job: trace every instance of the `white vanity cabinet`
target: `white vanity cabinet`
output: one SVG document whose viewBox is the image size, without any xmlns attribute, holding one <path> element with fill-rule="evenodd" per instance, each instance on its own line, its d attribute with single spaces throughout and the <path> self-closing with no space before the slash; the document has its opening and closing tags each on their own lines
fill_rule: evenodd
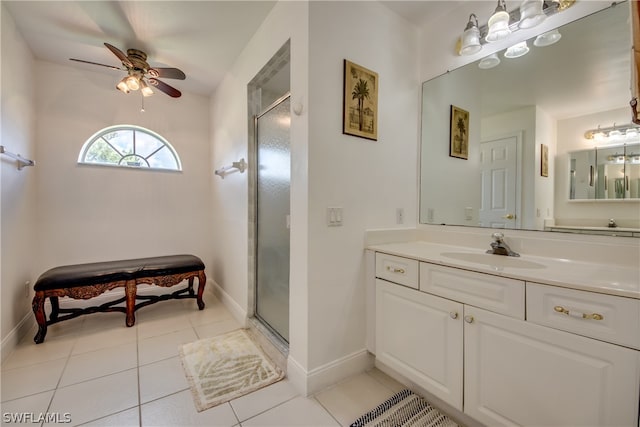
<svg viewBox="0 0 640 427">
<path fill-rule="evenodd" d="M 529 283 L 519 280 L 423 262 L 419 262 L 419 277 L 401 285 L 376 275 L 376 359 L 458 410 L 486 425 L 559 425 L 638 426 L 640 390 L 640 352 L 632 347 L 640 324 L 640 300 L 562 289 L 557 293 L 551 291 L 560 288 Z M 539 305 L 560 304 L 559 297 L 566 309 L 576 310 L 577 300 L 588 316 L 600 311 L 606 322 L 593 321 L 582 327 L 564 324 L 568 314 L 554 310 L 550 320 L 538 315 Z M 376 253 L 376 263 L 389 255 Z M 528 317 L 528 310 L 537 312 L 532 322 Z M 631 324 L 618 331 L 627 320 Z"/>
</svg>

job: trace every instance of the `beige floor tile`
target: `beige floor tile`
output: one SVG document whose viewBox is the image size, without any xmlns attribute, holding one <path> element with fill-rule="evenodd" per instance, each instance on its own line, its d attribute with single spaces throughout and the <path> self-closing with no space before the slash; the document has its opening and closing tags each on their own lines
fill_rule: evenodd
<svg viewBox="0 0 640 427">
<path fill-rule="evenodd" d="M 223 321 L 210 323 L 194 327 L 198 337 L 201 339 L 215 336 L 223 334 L 229 332 L 233 331 L 242 327 L 235 319 L 231 318 Z"/>
<path fill-rule="evenodd" d="M 348 426 L 359 417 L 377 406 L 393 395 L 394 391 L 390 389 L 366 373 L 362 373 L 346 380 L 321 392 L 316 395 L 317 400 L 344 426 Z"/>
<path fill-rule="evenodd" d="M 146 365 L 140 367 L 139 373 L 140 395 L 141 403 L 145 403 L 176 393 L 190 388 L 183 369 L 180 357 L 172 357 L 172 358 Z"/>
<path fill-rule="evenodd" d="M 366 372 L 366 373 L 396 393 L 401 391 L 407 388 L 406 386 L 391 377 L 383 372 L 376 368 L 374 368 Z"/>
<path fill-rule="evenodd" d="M 21 341 L 14 350 L 2 363 L 2 370 L 28 366 L 44 362 L 68 357 L 76 341 L 76 337 L 68 337 L 53 338 L 55 337 L 47 337 L 43 343 L 39 344 L 35 344 L 32 340 L 26 341 Z"/>
<path fill-rule="evenodd" d="M 185 315 L 168 315 L 166 317 L 139 321 L 138 323 L 138 333 L 139 339 L 144 339 L 179 331 L 192 327 Z"/>
<path fill-rule="evenodd" d="M 3 401 L 11 400 L 55 389 L 59 381 L 68 358 L 45 362 L 29 366 L 2 371 L 2 379 L 1 384 Z"/>
<path fill-rule="evenodd" d="M 134 407 L 134 408 L 127 410 L 83 424 L 80 426 L 87 427 L 139 427 L 140 425 L 139 407 Z"/>
<path fill-rule="evenodd" d="M 198 339 L 192 327 L 187 329 L 145 339 L 138 340 L 138 354 L 140 366 L 177 356 L 181 345 L 195 341 Z"/>
<path fill-rule="evenodd" d="M 192 326 L 197 326 L 233 319 L 233 317 L 229 311 L 225 307 L 220 304 L 213 304 L 211 305 L 206 305 L 204 309 L 202 310 L 191 311 L 185 314 Z"/>
<path fill-rule="evenodd" d="M 139 404 L 138 397 L 138 381 L 137 368 L 95 379 L 57 389 L 50 407 L 49 412 L 70 413 L 74 425 L 85 423 L 135 407 Z"/>
<path fill-rule="evenodd" d="M 249 394 L 233 400 L 230 403 L 238 418 L 241 422 L 289 400 L 297 396 L 298 394 L 294 387 L 288 380 L 285 379 Z"/>
<path fill-rule="evenodd" d="M 332 426 L 339 426 L 338 422 L 313 398 L 307 398 L 298 396 L 257 416 L 242 422 L 242 426 L 246 427 L 253 426 L 268 426 L 279 427 L 294 426 L 298 427 L 307 426 L 319 427 Z"/>
<path fill-rule="evenodd" d="M 2 425 L 21 426 L 28 426 L 32 427 L 39 424 L 32 422 L 34 418 L 26 419 L 32 414 L 37 417 L 40 413 L 45 413 L 51 401 L 54 391 L 51 391 L 41 393 L 18 399 L 2 403 L 2 410 L 3 416 Z M 6 417 L 22 417 L 21 419 L 11 418 L 7 419 Z"/>
<path fill-rule="evenodd" d="M 101 313 L 94 313 L 82 316 L 84 320 L 82 327 L 83 332 L 99 331 L 103 331 L 107 329 L 116 329 L 127 328 L 126 323 L 126 316 L 124 312 L 105 312 Z"/>
<path fill-rule="evenodd" d="M 84 330 L 77 340 L 72 352 L 73 355 L 99 350 L 105 348 L 137 341 L 137 331 L 135 327 L 128 328 L 123 324 L 107 326 L 103 329 L 94 329 Z"/>
<path fill-rule="evenodd" d="M 194 405 L 189 389 L 161 399 L 141 405 L 142 427 L 153 426 L 153 427 L 168 426 L 172 427 L 179 426 L 203 426 L 212 427 L 223 426 L 230 427 L 239 423 L 231 407 L 228 403 L 222 404 L 201 412 L 197 412 Z"/>
<path fill-rule="evenodd" d="M 137 346 L 136 341 L 124 344 L 83 353 L 70 357 L 61 379 L 59 387 L 63 387 L 80 382 L 135 368 L 137 367 Z"/>
</svg>

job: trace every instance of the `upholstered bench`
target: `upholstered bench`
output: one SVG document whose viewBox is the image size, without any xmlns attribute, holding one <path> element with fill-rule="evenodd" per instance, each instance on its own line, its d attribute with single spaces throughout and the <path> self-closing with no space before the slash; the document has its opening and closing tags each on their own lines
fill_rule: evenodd
<svg viewBox="0 0 640 427">
<path fill-rule="evenodd" d="M 63 266 L 51 269 L 42 274 L 34 285 L 35 295 L 33 299 L 32 306 L 39 329 L 33 340 L 37 343 L 43 343 L 49 325 L 88 313 L 117 311 L 126 313 L 126 325 L 130 327 L 135 324 L 135 310 L 161 300 L 187 298 L 196 298 L 198 307 L 201 311 L 205 305 L 202 298 L 206 280 L 204 264 L 200 258 L 192 255 L 173 255 L 167 256 Z M 60 308 L 58 298 L 66 296 L 75 299 L 89 299 L 108 291 L 120 287 L 124 288 L 125 296 L 98 306 L 83 308 Z M 180 283 L 188 279 L 188 286 L 170 294 L 158 295 L 137 295 L 137 284 L 149 284 L 164 287 L 170 287 Z M 51 301 L 51 313 L 47 321 L 44 305 L 47 297 Z M 193 288 L 194 277 L 198 278 L 198 290 L 196 295 Z M 115 305 L 125 302 L 125 307 Z M 136 304 L 136 300 L 144 300 Z M 60 316 L 61 312 L 67 315 Z"/>
</svg>

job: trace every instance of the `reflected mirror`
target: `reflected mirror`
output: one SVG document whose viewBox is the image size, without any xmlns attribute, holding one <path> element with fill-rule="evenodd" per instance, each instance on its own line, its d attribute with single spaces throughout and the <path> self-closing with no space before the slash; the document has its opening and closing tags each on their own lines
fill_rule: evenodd
<svg viewBox="0 0 640 427">
<path fill-rule="evenodd" d="M 615 146 L 584 137 L 587 130 L 629 124 L 631 117 L 630 108 L 631 32 L 629 3 L 624 2 L 558 28 L 552 44 L 547 39 L 533 38 L 527 41 L 529 50 L 526 55 L 515 58 L 503 51 L 482 60 L 459 68 L 424 83 L 422 93 L 420 223 L 624 235 L 640 235 L 640 201 L 630 199 L 637 197 L 633 179 L 640 178 L 640 161 L 635 166 L 631 156 L 624 156 L 624 149 L 638 151 L 639 139 Z M 451 123 L 452 107 L 468 112 L 466 123 Z M 598 161 L 621 153 L 623 162 L 618 165 Z M 454 155 L 463 140 L 466 157 Z M 617 227 L 612 234 L 608 223 L 611 218 Z"/>
</svg>

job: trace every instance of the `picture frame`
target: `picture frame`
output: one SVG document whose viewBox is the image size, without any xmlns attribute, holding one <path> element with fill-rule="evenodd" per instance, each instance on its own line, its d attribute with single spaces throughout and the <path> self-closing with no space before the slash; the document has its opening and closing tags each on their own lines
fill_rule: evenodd
<svg viewBox="0 0 640 427">
<path fill-rule="evenodd" d="M 469 146 L 469 123 L 470 117 L 469 112 L 457 106 L 451 105 L 450 116 L 450 157 L 453 157 L 468 160 Z"/>
<path fill-rule="evenodd" d="M 370 70 L 345 59 L 344 64 L 343 120 L 343 134 L 351 135 L 377 141 L 378 131 L 378 92 L 379 82 L 378 73 Z"/>
<path fill-rule="evenodd" d="M 541 144 L 541 164 L 540 173 L 542 177 L 548 177 L 549 173 L 548 156 L 548 146 L 544 144 Z"/>
</svg>

